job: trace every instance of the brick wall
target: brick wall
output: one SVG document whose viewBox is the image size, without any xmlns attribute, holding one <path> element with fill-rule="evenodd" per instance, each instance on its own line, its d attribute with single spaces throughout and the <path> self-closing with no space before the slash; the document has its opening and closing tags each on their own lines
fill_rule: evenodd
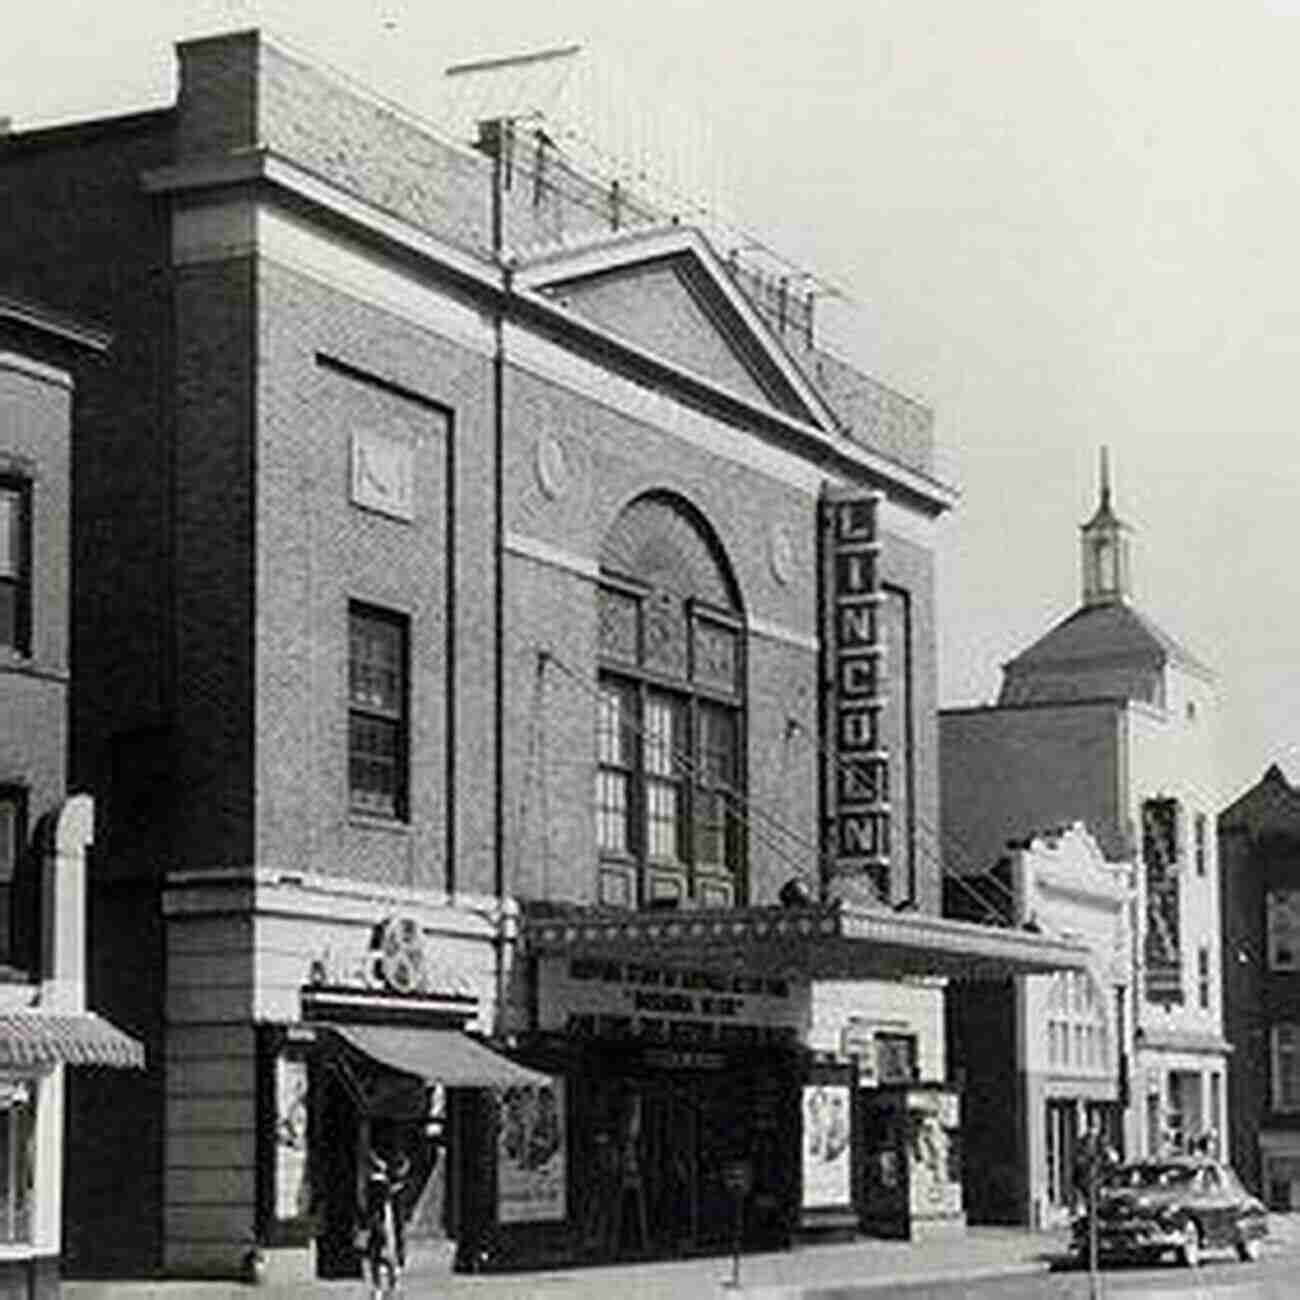
<svg viewBox="0 0 1300 1300">
<path fill-rule="evenodd" d="M 0 291 L 41 301 L 53 309 L 109 329 L 115 338 L 107 358 L 76 364 L 76 452 L 72 468 L 73 572 L 70 662 L 73 674 L 69 731 L 69 786 L 93 794 L 97 805 L 96 847 L 90 862 L 88 998 L 91 1004 L 145 1042 L 151 1069 L 126 1081 L 110 1072 L 73 1073 L 67 1082 L 68 1168 L 80 1171 L 65 1187 L 65 1263 L 70 1272 L 147 1269 L 157 1256 L 160 1207 L 161 1012 L 157 979 L 162 953 L 154 895 L 125 878 L 155 872 L 167 853 L 167 800 L 156 787 L 148 791 L 149 815 L 126 830 L 114 774 L 141 770 L 160 748 L 167 757 L 173 665 L 170 638 L 170 395 L 171 293 L 167 213 L 139 190 L 138 173 L 171 158 L 171 114 L 153 113 L 79 127 L 15 134 L 0 141 Z M 121 1196 L 123 1167 L 132 1168 L 131 1197 Z M 139 746 L 118 743 L 129 736 L 152 738 Z"/>
<path fill-rule="evenodd" d="M 169 159 L 172 122 L 168 114 L 147 114 L 107 123 L 8 136 L 0 142 L 0 288 L 112 330 L 116 342 L 106 360 L 77 366 L 78 453 L 73 471 L 74 550 L 71 658 L 80 683 L 73 689 L 71 721 L 72 785 L 97 796 L 101 852 L 112 835 L 108 737 L 164 715 L 170 668 L 166 642 L 169 402 L 163 376 L 170 341 L 167 215 L 138 189 L 138 172 Z"/>
<path fill-rule="evenodd" d="M 176 276 L 175 642 L 177 676 L 173 867 L 239 866 L 252 860 L 254 680 L 253 675 L 253 481 L 254 285 L 249 259 L 177 269 Z"/>
<path fill-rule="evenodd" d="M 488 358 L 265 260 L 259 274 L 260 319 L 257 454 L 257 857 L 258 863 L 438 889 L 448 888 L 446 832 L 448 812 L 455 803 L 457 888 L 481 893 L 492 890 L 492 764 L 491 435 Z M 402 613 L 409 619 L 411 684 L 410 813 L 406 825 L 385 825 L 349 815 L 347 767 L 347 614 L 350 599 Z M 408 522 L 362 509 L 350 501 L 350 438 L 355 431 L 383 430 L 414 446 L 414 521 Z M 451 724 L 457 736 L 456 770 L 448 773 L 447 744 Z M 455 588 L 450 591 L 449 527 L 454 529 Z"/>
<path fill-rule="evenodd" d="M 1129 853 L 1122 730 L 1122 707 L 1108 702 L 1070 706 L 942 711 L 938 720 L 943 832 L 950 849 L 950 864 L 959 871 L 983 870 L 995 863 L 1009 838 L 1021 838 L 1040 830 L 1083 820 L 1109 860 L 1122 859 Z"/>
<path fill-rule="evenodd" d="M 1272 974 L 1268 967 L 1267 896 L 1270 889 L 1300 889 L 1300 801 L 1285 783 L 1270 773 L 1219 816 L 1218 841 L 1222 907 L 1222 958 L 1225 1034 L 1235 1050 L 1228 1060 L 1227 1096 L 1232 1163 L 1253 1192 L 1267 1198 L 1270 1189 L 1264 1185 L 1259 1135 L 1262 1128 L 1299 1128 L 1295 1115 L 1271 1113 L 1272 1073 L 1270 1027 L 1274 1021 L 1300 1022 L 1300 1001 L 1293 974 Z"/>
<path fill-rule="evenodd" d="M 180 105 L 183 112 L 179 146 L 183 158 L 264 146 L 386 210 L 468 249 L 485 254 L 490 248 L 490 161 L 438 139 L 416 121 L 375 97 L 350 91 L 332 76 L 254 32 L 180 45 Z"/>
<path fill-rule="evenodd" d="M 941 910 L 942 876 L 946 851 L 940 826 L 937 715 L 937 657 L 934 556 L 929 548 L 882 530 L 880 572 L 885 598 L 883 628 L 885 640 L 886 701 L 881 730 L 890 752 L 892 823 L 891 897 L 898 902 L 912 890 L 919 910 L 937 915 Z"/>
<path fill-rule="evenodd" d="M 815 639 L 814 500 L 807 494 L 532 373 L 511 371 L 507 394 L 506 498 L 508 531 L 596 566 L 603 538 L 626 503 L 651 490 L 669 490 L 692 504 L 711 525 L 735 574 L 747 616 L 797 637 Z M 537 651 L 545 648 L 588 684 L 596 681 L 594 581 L 526 557 L 512 557 L 507 575 L 510 610 L 507 728 L 513 751 L 508 807 L 535 810 L 544 793 L 552 809 L 550 843 L 510 846 L 506 858 L 524 863 L 537 851 L 552 864 L 548 879 L 554 896 L 590 901 L 595 883 L 593 811 L 595 710 L 593 695 L 560 669 L 547 669 L 543 688 L 537 684 Z M 748 642 L 749 799 L 759 811 L 749 840 L 752 901 L 769 901 L 792 874 L 816 875 L 816 654 L 810 647 L 759 634 Z M 549 438 L 561 445 L 569 476 L 563 494 L 551 500 L 542 489 L 537 472 L 538 445 Z M 780 523 L 794 540 L 799 567 L 788 585 L 777 582 L 767 560 L 770 531 Z M 548 790 L 538 790 L 537 746 L 543 741 L 556 756 Z M 523 867 L 523 881 L 538 881 L 538 868 Z"/>
</svg>

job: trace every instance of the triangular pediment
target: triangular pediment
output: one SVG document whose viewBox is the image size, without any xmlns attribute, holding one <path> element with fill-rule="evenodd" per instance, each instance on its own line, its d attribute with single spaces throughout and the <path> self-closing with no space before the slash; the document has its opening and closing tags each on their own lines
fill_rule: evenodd
<svg viewBox="0 0 1300 1300">
<path fill-rule="evenodd" d="M 631 233 L 595 246 L 551 254 L 520 269 L 517 281 L 587 322 L 663 362 L 734 395 L 823 428 L 834 428 L 834 420 L 820 395 L 795 364 L 771 328 L 736 285 L 725 266 L 697 233 L 682 228 L 665 232 Z"/>
</svg>

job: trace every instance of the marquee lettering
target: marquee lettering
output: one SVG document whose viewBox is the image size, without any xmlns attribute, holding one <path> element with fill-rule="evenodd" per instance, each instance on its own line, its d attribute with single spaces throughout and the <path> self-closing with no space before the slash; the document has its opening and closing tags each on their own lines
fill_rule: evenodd
<svg viewBox="0 0 1300 1300">
<path fill-rule="evenodd" d="M 831 491 L 823 502 L 823 629 L 824 679 L 832 684 L 831 720 L 833 737 L 823 789 L 827 801 L 828 853 L 834 874 L 868 877 L 881 897 L 888 897 L 890 822 L 887 754 L 881 742 L 881 713 L 884 703 L 885 650 L 880 637 L 879 539 L 877 515 L 880 493 L 857 490 L 853 496 Z"/>
</svg>

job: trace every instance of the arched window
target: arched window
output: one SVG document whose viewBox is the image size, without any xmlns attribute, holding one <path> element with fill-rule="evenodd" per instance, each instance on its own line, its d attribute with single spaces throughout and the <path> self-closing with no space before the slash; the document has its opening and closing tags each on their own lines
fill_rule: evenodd
<svg viewBox="0 0 1300 1300">
<path fill-rule="evenodd" d="M 689 505 L 665 493 L 637 498 L 621 512 L 602 545 L 599 599 L 599 705 L 597 732 L 596 829 L 600 858 L 598 902 L 619 906 L 670 907 L 692 902 L 705 906 L 729 905 L 744 899 L 744 835 L 740 812 L 744 781 L 744 618 L 738 591 L 725 559 L 706 524 Z"/>
</svg>

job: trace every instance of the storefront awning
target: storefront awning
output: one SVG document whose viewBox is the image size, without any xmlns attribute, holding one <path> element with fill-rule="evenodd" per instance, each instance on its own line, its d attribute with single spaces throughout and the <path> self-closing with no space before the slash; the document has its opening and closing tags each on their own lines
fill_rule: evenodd
<svg viewBox="0 0 1300 1300">
<path fill-rule="evenodd" d="M 811 979 L 884 979 L 908 977 L 946 977 L 962 979 L 996 979 L 1086 967 L 1092 956 L 1088 947 L 1026 930 L 983 925 L 923 914 L 835 902 L 799 908 L 765 907 L 659 912 L 574 911 L 566 915 L 525 915 L 523 934 L 530 953 L 540 956 L 565 955 L 689 962 L 693 965 L 735 967 L 739 964 Z"/>
<path fill-rule="evenodd" d="M 379 1064 L 401 1073 L 416 1076 L 427 1083 L 453 1087 L 501 1087 L 545 1084 L 551 1081 L 546 1075 L 518 1064 L 460 1030 L 398 1026 L 349 1024 L 332 1026 L 336 1033 L 352 1047 Z"/>
<path fill-rule="evenodd" d="M 142 1044 L 93 1012 L 61 1013 L 31 1009 L 0 1012 L 0 1067 L 44 1067 L 61 1064 L 76 1066 L 98 1066 L 144 1069 L 145 1059 Z"/>
</svg>

